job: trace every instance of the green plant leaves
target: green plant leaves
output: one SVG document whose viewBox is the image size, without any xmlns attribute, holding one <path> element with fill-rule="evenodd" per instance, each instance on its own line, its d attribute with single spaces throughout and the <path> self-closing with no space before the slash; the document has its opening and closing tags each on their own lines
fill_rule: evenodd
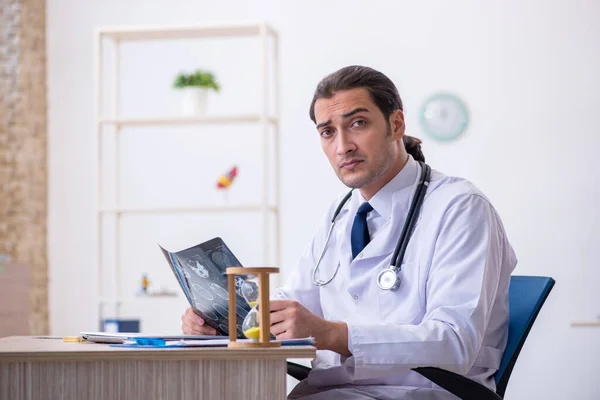
<svg viewBox="0 0 600 400">
<path fill-rule="evenodd" d="M 187 74 L 183 73 L 178 74 L 175 80 L 173 85 L 175 88 L 196 87 L 202 87 L 213 90 L 218 93 L 220 89 L 220 84 L 216 80 L 214 74 L 210 72 L 198 69 L 192 73 Z"/>
</svg>

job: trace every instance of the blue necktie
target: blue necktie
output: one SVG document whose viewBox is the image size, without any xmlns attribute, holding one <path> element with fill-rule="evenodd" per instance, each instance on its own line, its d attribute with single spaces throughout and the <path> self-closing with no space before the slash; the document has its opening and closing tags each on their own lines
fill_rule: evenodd
<svg viewBox="0 0 600 400">
<path fill-rule="evenodd" d="M 351 232 L 352 260 L 364 249 L 370 240 L 366 218 L 368 213 L 374 209 L 368 202 L 364 202 L 359 208 L 355 217 Z"/>
</svg>

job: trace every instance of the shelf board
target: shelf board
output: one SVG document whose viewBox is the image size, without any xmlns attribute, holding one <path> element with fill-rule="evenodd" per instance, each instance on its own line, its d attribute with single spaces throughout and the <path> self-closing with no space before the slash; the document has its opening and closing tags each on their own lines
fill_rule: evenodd
<svg viewBox="0 0 600 400">
<path fill-rule="evenodd" d="M 101 296 L 98 298 L 98 302 L 108 305 L 111 304 L 119 304 L 135 302 L 148 299 L 155 299 L 161 301 L 168 299 L 173 300 L 179 300 L 185 297 L 182 291 L 182 293 L 174 295 L 164 296 L 155 296 L 147 295 L 143 296 L 135 294 L 136 295 L 126 295 L 115 298 L 107 296 Z"/>
<path fill-rule="evenodd" d="M 241 114 L 243 115 L 208 116 L 183 116 L 161 117 L 118 117 L 112 118 L 104 117 L 99 119 L 99 123 L 105 125 L 136 126 L 153 126 L 176 125 L 205 124 L 228 124 L 251 123 L 259 123 L 263 122 L 263 117 L 259 114 Z M 266 117 L 266 121 L 271 124 L 276 124 L 279 119 L 272 117 Z"/>
<path fill-rule="evenodd" d="M 273 28 L 263 23 L 249 23 L 245 24 L 217 25 L 192 25 L 170 26 L 143 26 L 127 28 L 112 28 L 108 27 L 99 29 L 98 34 L 102 37 L 120 41 L 139 41 L 162 40 L 192 39 L 207 38 L 244 37 L 257 36 L 261 34 L 262 29 L 266 29 L 267 34 L 277 38 L 277 34 Z"/>
<path fill-rule="evenodd" d="M 262 205 L 258 204 L 257 205 L 237 206 L 210 206 L 200 207 L 196 206 L 174 207 L 155 207 L 151 208 L 117 207 L 100 208 L 99 213 L 108 214 L 152 214 L 175 213 L 189 213 L 224 212 L 257 212 L 262 211 L 266 208 L 267 211 L 273 212 L 277 212 L 278 208 L 274 206 L 263 207 Z"/>
<path fill-rule="evenodd" d="M 176 293 L 171 293 L 169 294 L 159 294 L 141 295 L 137 295 L 134 297 L 138 299 L 147 298 L 163 298 L 167 297 L 171 298 L 176 297 L 181 297 Z"/>
<path fill-rule="evenodd" d="M 571 326 L 574 327 L 600 327 L 600 321 L 574 321 L 576 322 L 571 322 Z"/>
</svg>

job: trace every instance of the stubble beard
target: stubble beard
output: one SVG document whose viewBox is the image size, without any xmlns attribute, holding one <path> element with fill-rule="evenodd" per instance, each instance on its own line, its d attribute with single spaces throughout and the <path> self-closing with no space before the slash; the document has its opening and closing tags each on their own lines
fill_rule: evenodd
<svg viewBox="0 0 600 400">
<path fill-rule="evenodd" d="M 380 163 L 372 169 L 367 171 L 363 174 L 356 176 L 350 177 L 346 177 L 340 176 L 340 178 L 347 187 L 355 189 L 359 189 L 374 183 L 381 179 L 385 174 L 390 167 L 392 163 L 392 161 L 389 154 L 385 155 L 382 154 L 382 163 Z"/>
</svg>

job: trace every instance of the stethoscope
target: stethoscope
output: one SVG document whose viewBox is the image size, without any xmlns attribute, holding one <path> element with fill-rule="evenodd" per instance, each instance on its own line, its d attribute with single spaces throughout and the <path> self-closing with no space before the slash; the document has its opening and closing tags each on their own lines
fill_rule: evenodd
<svg viewBox="0 0 600 400">
<path fill-rule="evenodd" d="M 380 289 L 393 291 L 397 290 L 400 285 L 400 279 L 397 273 L 401 271 L 402 261 L 412 233 L 414 229 L 430 180 L 431 170 L 428 165 L 420 161 L 418 161 L 421 166 L 421 175 L 405 222 L 398 242 L 392 257 L 391 265 L 379 273 L 377 279 L 377 283 Z M 313 274 L 313 283 L 317 286 L 324 286 L 330 283 L 336 277 L 339 267 L 339 262 L 332 277 L 328 281 L 323 281 L 316 278 L 317 273 L 320 263 L 327 248 L 328 243 L 334 227 L 336 218 L 353 193 L 352 189 L 342 200 L 335 211 L 332 218 L 325 244 L 316 264 Z"/>
</svg>

